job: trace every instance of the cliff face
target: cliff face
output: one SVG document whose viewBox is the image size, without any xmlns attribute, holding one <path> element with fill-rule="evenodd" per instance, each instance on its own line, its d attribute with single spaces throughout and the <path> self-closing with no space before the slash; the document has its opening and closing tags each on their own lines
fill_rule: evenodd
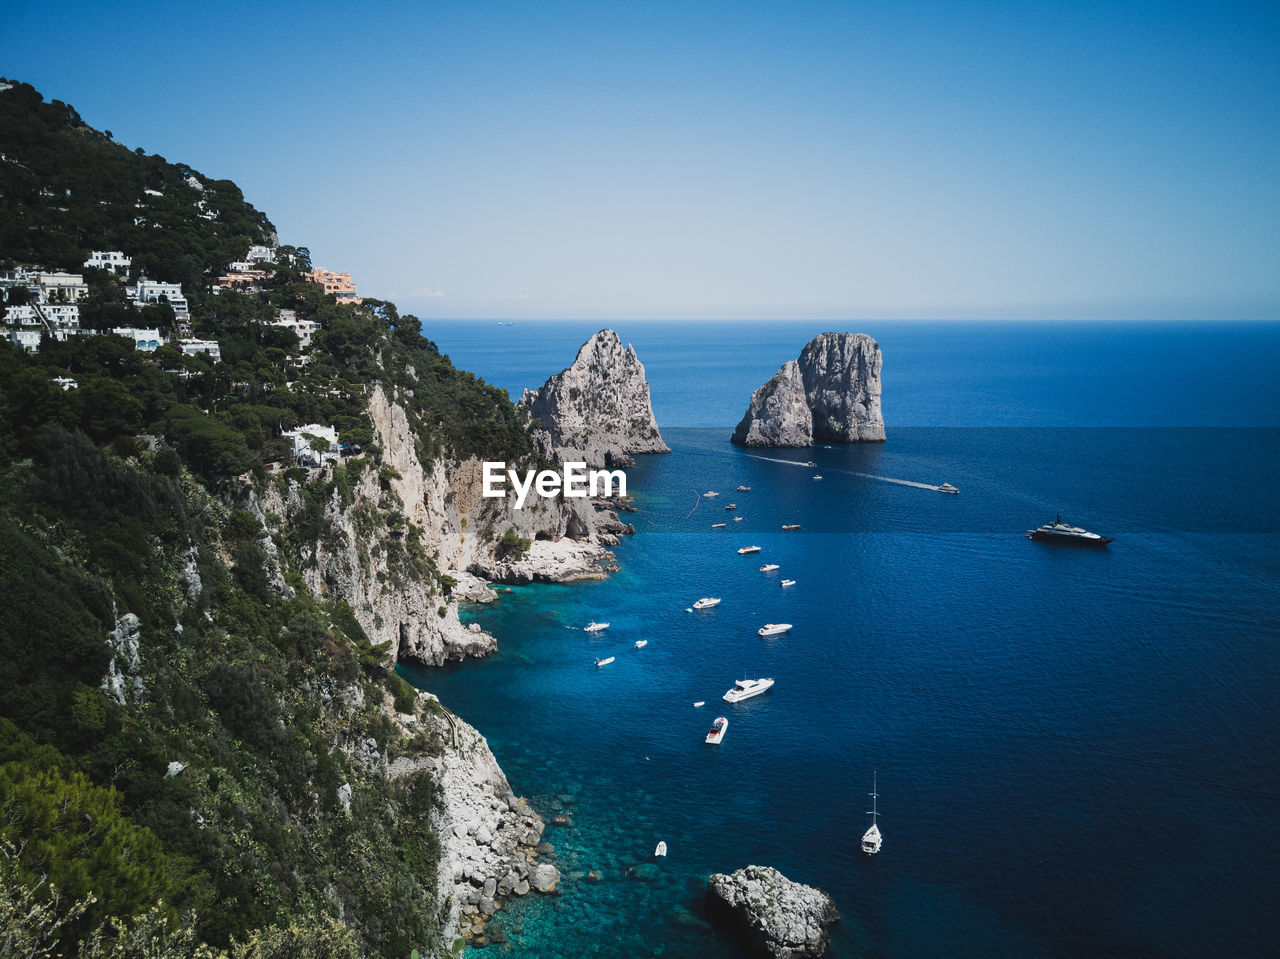
<svg viewBox="0 0 1280 959">
<path fill-rule="evenodd" d="M 799 359 L 800 372 L 804 383 L 806 399 L 813 416 L 813 440 L 827 442 L 885 441 L 885 434 L 881 408 L 881 380 L 882 354 L 875 340 L 866 334 L 824 333 L 811 340 L 804 348 Z"/>
<path fill-rule="evenodd" d="M 826 332 L 810 340 L 797 361 L 788 361 L 774 377 L 754 392 L 747 410 L 732 437 L 732 443 L 756 447 L 804 447 L 816 442 L 848 442 L 885 441 L 885 433 L 880 403 L 882 354 L 875 340 L 864 334 Z"/>
<path fill-rule="evenodd" d="M 348 603 L 373 644 L 390 642 L 392 660 L 407 659 L 432 665 L 493 652 L 497 647 L 492 635 L 459 622 L 457 602 L 462 599 L 491 597 L 467 572 L 504 582 L 562 581 L 603 576 L 600 564 L 614 558 L 599 542 L 595 510 L 587 499 L 532 499 L 517 510 L 512 498 L 482 498 L 482 467 L 477 459 L 435 461 L 427 468 L 418 457 L 413 434 L 401 402 L 375 384 L 367 406 L 384 467 L 378 473 L 366 468 L 353 479 L 346 464 L 347 496 L 336 485 L 323 507 L 322 535 L 302 552 L 302 577 L 315 596 Z M 273 516 L 283 530 L 307 509 L 303 488 L 290 480 L 287 494 L 272 484 L 263 495 L 258 515 L 270 529 Z M 506 562 L 495 554 L 495 542 L 509 529 L 532 544 L 527 557 L 519 563 Z M 445 587 L 443 576 L 460 581 L 465 588 Z"/>
<path fill-rule="evenodd" d="M 631 465 L 631 453 L 669 453 L 654 419 L 644 368 L 631 345 L 624 348 L 613 330 L 600 330 L 581 347 L 572 366 L 549 378 L 541 389 L 526 391 L 519 402 L 531 411 L 534 439 L 548 456 L 564 461 L 582 461 L 595 468 Z"/>
<path fill-rule="evenodd" d="M 535 852 L 545 828 L 541 817 L 514 793 L 482 734 L 443 708 L 430 693 L 419 693 L 415 724 L 438 747 L 428 755 L 398 757 L 390 763 L 389 776 L 399 780 L 426 771 L 441 788 L 432 823 L 441 843 L 438 892 L 443 914 L 443 942 L 450 945 L 458 936 L 470 940 L 484 934 L 484 923 L 509 897 L 552 891 L 559 872 L 549 864 L 537 865 Z"/>
<path fill-rule="evenodd" d="M 772 378 L 754 392 L 746 415 L 734 433 L 733 442 L 752 447 L 797 447 L 810 445 L 812 441 L 813 417 L 807 403 L 804 385 L 797 360 L 787 362 Z"/>
</svg>

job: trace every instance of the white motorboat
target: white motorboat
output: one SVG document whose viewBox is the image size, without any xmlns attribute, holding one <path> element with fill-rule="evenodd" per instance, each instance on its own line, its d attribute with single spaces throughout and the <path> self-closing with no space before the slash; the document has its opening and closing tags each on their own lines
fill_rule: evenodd
<svg viewBox="0 0 1280 959">
<path fill-rule="evenodd" d="M 784 531 L 793 531 L 797 530 L 801 528 L 801 524 L 785 524 L 780 528 Z"/>
<path fill-rule="evenodd" d="M 783 579 L 781 582 L 781 587 L 788 587 L 793 585 L 797 582 L 793 579 Z"/>
<path fill-rule="evenodd" d="M 783 633 L 788 631 L 793 628 L 792 624 L 777 624 L 767 623 L 757 631 L 759 636 L 766 637 Z"/>
<path fill-rule="evenodd" d="M 693 703 L 694 708 L 699 708 L 705 705 L 705 701 L 698 701 Z"/>
<path fill-rule="evenodd" d="M 634 646 L 638 649 L 646 646 L 648 641 L 643 639 L 635 642 Z"/>
<path fill-rule="evenodd" d="M 724 717 L 719 717 L 714 720 L 712 725 L 706 736 L 705 741 L 710 744 L 718 744 L 722 741 L 727 730 L 728 720 Z"/>
<path fill-rule="evenodd" d="M 737 681 L 732 689 L 728 690 L 722 697 L 727 702 L 735 703 L 762 694 L 772 687 L 775 681 L 771 678 L 762 678 L 758 679 L 745 679 Z"/>
<path fill-rule="evenodd" d="M 779 564 L 765 564 L 759 567 L 759 571 L 765 573 L 774 571 L 780 568 Z"/>
<path fill-rule="evenodd" d="M 611 656 L 601 659 L 597 658 L 593 663 L 598 667 L 602 667 L 614 662 L 615 657 Z"/>
<path fill-rule="evenodd" d="M 812 477 L 815 480 L 822 480 L 823 476 L 821 474 L 817 474 Z"/>
<path fill-rule="evenodd" d="M 722 523 L 714 523 L 711 528 L 722 528 L 726 526 L 726 523 L 720 522 Z"/>
<path fill-rule="evenodd" d="M 717 597 L 702 597 L 692 605 L 695 610 L 711 608 L 717 605 L 721 602 L 721 598 Z"/>
<path fill-rule="evenodd" d="M 608 628 L 610 624 L 606 622 L 601 623 L 593 621 L 584 627 L 584 631 L 591 632 L 597 632 L 602 631 Z"/>
<path fill-rule="evenodd" d="M 812 468 L 817 466 L 816 462 L 811 461 L 807 461 L 804 465 Z"/>
<path fill-rule="evenodd" d="M 729 503 L 723 508 L 728 511 L 729 511 L 738 509 L 735 503 Z"/>
<path fill-rule="evenodd" d="M 736 551 L 741 555 L 756 553 L 762 550 L 760 546 L 753 545 L 740 548 Z"/>
<path fill-rule="evenodd" d="M 703 494 L 704 498 L 712 498 L 717 497 L 721 494 L 715 491 L 709 491 Z"/>
<path fill-rule="evenodd" d="M 667 844 L 663 841 L 659 841 L 655 849 L 654 856 L 657 857 L 662 857 L 667 855 Z"/>
<path fill-rule="evenodd" d="M 739 522 L 743 521 L 744 517 L 740 516 L 738 516 L 734 518 L 734 522 Z"/>
<path fill-rule="evenodd" d="M 743 485 L 739 485 L 736 489 L 740 492 L 745 492 L 751 490 L 750 486 Z"/>
<path fill-rule="evenodd" d="M 958 488 L 949 483 L 944 483 L 937 487 L 937 491 L 948 494 L 958 494 L 959 490 Z"/>
<path fill-rule="evenodd" d="M 875 774 L 873 771 L 873 791 L 869 794 L 873 799 L 873 810 L 866 813 L 873 816 L 873 822 L 870 828 L 865 832 L 861 842 L 861 848 L 864 853 L 875 854 L 880 851 L 882 843 L 882 837 L 877 824 L 877 804 L 878 797 Z"/>
</svg>

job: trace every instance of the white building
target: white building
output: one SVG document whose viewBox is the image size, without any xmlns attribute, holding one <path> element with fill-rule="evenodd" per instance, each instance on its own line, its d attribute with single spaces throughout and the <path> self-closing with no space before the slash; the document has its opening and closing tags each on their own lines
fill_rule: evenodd
<svg viewBox="0 0 1280 959">
<path fill-rule="evenodd" d="M 36 278 L 44 303 L 65 302 L 75 302 L 88 294 L 88 288 L 83 279 L 83 275 L 60 272 L 39 272 Z"/>
<path fill-rule="evenodd" d="M 180 284 L 147 280 L 141 277 L 134 289 L 133 297 L 139 304 L 150 303 L 160 303 L 162 296 L 173 310 L 177 320 L 187 320 L 190 316 L 188 303 Z"/>
<path fill-rule="evenodd" d="M 260 245 L 252 245 L 249 250 L 244 260 L 232 262 L 228 268 L 228 272 L 246 272 L 254 270 L 259 262 L 275 262 L 276 248 Z"/>
<path fill-rule="evenodd" d="M 216 341 L 189 338 L 179 339 L 177 345 L 179 350 L 185 354 L 192 355 L 200 354 L 208 356 L 214 362 L 221 362 L 220 344 Z"/>
<path fill-rule="evenodd" d="M 117 251 L 93 251 L 83 265 L 87 268 L 94 267 L 111 271 L 119 275 L 127 275 L 131 267 L 131 257 L 125 256 L 123 252 Z"/>
<path fill-rule="evenodd" d="M 313 321 L 303 320 L 298 319 L 295 311 L 282 309 L 278 313 L 273 325 L 291 330 L 298 337 L 301 347 L 306 348 L 311 347 L 313 333 L 319 329 L 319 324 Z"/>
<path fill-rule="evenodd" d="M 293 454 L 298 465 L 316 467 L 328 463 L 336 462 L 340 456 L 337 432 L 336 428 L 315 424 L 311 424 L 292 431 L 286 431 L 283 435 L 293 439 Z"/>
<path fill-rule="evenodd" d="M 80 329 L 79 306 L 75 304 L 51 304 L 40 307 L 45 317 L 54 328 L 67 330 Z"/>
<path fill-rule="evenodd" d="M 28 304 L 20 306 L 10 306 L 6 308 L 4 318 L 6 324 L 27 327 L 38 327 L 44 325 L 34 306 Z"/>
<path fill-rule="evenodd" d="M 12 343 L 30 353 L 38 352 L 43 332 L 39 329 L 16 329 L 9 331 L 9 338 Z"/>
<path fill-rule="evenodd" d="M 167 342 L 166 338 L 161 335 L 159 329 L 121 328 L 116 328 L 111 331 L 117 335 L 132 339 L 135 345 L 135 349 L 147 352 L 153 352 L 161 345 Z"/>
</svg>

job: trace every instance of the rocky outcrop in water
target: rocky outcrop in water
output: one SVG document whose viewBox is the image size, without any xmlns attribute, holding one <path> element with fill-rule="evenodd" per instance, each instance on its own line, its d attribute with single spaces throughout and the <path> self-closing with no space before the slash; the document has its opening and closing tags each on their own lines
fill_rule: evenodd
<svg viewBox="0 0 1280 959">
<path fill-rule="evenodd" d="M 733 934 L 758 951 L 775 959 L 794 959 L 824 955 L 829 943 L 828 928 L 840 918 L 831 896 L 821 890 L 791 881 L 774 868 L 752 865 L 730 874 L 714 874 L 709 878 L 707 889 L 708 911 L 712 918 L 727 924 Z"/>
<path fill-rule="evenodd" d="M 754 392 L 747 410 L 731 438 L 735 444 L 756 447 L 804 447 L 816 442 L 851 442 L 884 441 L 885 433 L 881 407 L 881 351 L 873 338 L 864 334 L 827 332 L 811 339 L 797 360 L 786 363 L 776 375 Z"/>
<path fill-rule="evenodd" d="M 572 366 L 549 378 L 541 389 L 525 391 L 519 402 L 531 412 L 533 438 L 548 456 L 564 462 L 581 461 L 595 468 L 632 465 L 632 454 L 671 452 L 661 436 L 653 415 L 644 368 L 630 344 L 624 348 L 615 332 L 607 329 L 597 332 L 581 347 Z"/>
</svg>

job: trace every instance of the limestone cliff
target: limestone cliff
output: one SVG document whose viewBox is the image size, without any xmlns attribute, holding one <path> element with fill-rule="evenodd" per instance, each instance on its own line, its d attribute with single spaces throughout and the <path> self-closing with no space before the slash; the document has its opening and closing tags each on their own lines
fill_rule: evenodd
<svg viewBox="0 0 1280 959">
<path fill-rule="evenodd" d="M 595 468 L 631 465 L 631 454 L 671 452 L 661 436 L 653 415 L 644 368 L 630 344 L 624 348 L 615 332 L 607 329 L 597 332 L 581 347 L 572 366 L 549 378 L 541 389 L 526 391 L 519 402 L 531 412 L 534 439 L 549 457 L 563 461 L 582 461 Z"/>
<path fill-rule="evenodd" d="M 797 360 L 787 362 L 770 380 L 756 390 L 751 399 L 748 413 L 734 434 L 733 441 L 742 445 L 758 447 L 797 447 L 810 445 L 812 441 L 813 417 L 806 400 L 804 385 Z"/>
<path fill-rule="evenodd" d="M 396 780 L 425 770 L 439 786 L 439 802 L 432 822 L 441 844 L 438 896 L 442 904 L 443 940 L 447 945 L 459 937 L 474 941 L 484 934 L 486 922 L 508 897 L 553 892 L 560 875 L 551 863 L 538 864 L 535 851 L 545 830 L 542 818 L 521 798 L 516 797 L 482 734 L 441 706 L 432 694 L 420 692 L 414 716 L 400 716 L 398 722 L 418 731 L 433 747 L 424 754 L 397 757 L 390 763 L 389 775 Z"/>
<path fill-rule="evenodd" d="M 788 361 L 772 379 L 754 392 L 744 417 L 735 430 L 731 441 L 741 445 L 760 447 L 803 447 L 815 442 L 851 442 L 884 441 L 885 433 L 881 407 L 881 383 L 882 353 L 874 339 L 864 334 L 826 332 L 811 339 L 796 361 Z"/>
<path fill-rule="evenodd" d="M 333 486 L 321 506 L 320 536 L 300 549 L 301 576 L 314 596 L 347 603 L 374 645 L 389 641 L 392 660 L 407 659 L 430 665 L 487 654 L 497 648 L 492 635 L 460 623 L 457 602 L 471 596 L 452 584 L 463 579 L 482 589 L 465 571 L 501 581 L 565 581 L 602 575 L 601 564 L 614 558 L 600 543 L 595 507 L 587 499 L 537 499 L 516 510 L 512 498 L 482 498 L 482 466 L 474 456 L 461 461 L 440 458 L 424 466 L 401 399 L 374 385 L 367 408 L 381 455 L 381 468 L 357 460 L 315 472 L 305 486 L 296 479 L 272 483 L 248 505 L 275 534 L 298 522 L 319 487 Z M 495 552 L 496 543 L 508 529 L 533 545 L 522 565 L 506 561 Z M 611 531 L 616 517 L 603 516 L 599 525 Z"/>
</svg>

